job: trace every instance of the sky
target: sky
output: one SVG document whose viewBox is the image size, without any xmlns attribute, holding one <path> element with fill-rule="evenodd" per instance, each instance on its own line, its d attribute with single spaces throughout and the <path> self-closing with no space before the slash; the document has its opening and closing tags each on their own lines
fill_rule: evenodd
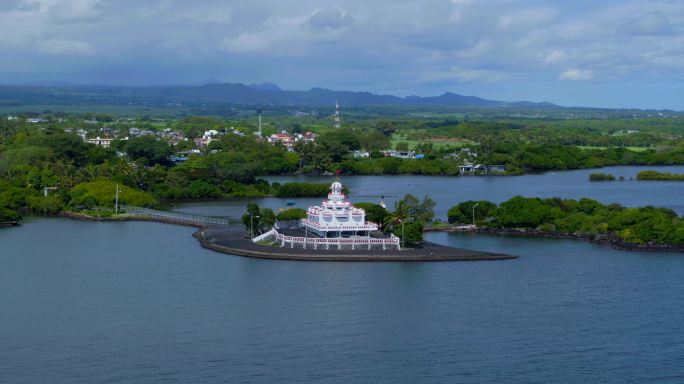
<svg viewBox="0 0 684 384">
<path fill-rule="evenodd" d="M 684 110 L 684 0 L 572 0 L 421 0 L 340 0 L 336 1 L 272 0 L 227 1 L 205 0 L 0 0 L 0 84 L 48 81 L 119 85 L 201 84 L 209 81 L 253 83 L 273 82 L 285 89 L 307 89 L 315 87 L 399 95 L 436 96 L 446 91 L 500 100 L 549 101 L 563 105 L 618 108 L 628 107 Z"/>
</svg>

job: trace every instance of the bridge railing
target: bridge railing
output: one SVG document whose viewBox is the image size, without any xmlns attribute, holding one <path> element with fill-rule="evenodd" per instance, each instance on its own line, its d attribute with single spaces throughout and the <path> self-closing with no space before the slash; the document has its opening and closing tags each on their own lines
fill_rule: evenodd
<svg viewBox="0 0 684 384">
<path fill-rule="evenodd" d="M 206 216 L 172 212 L 161 211 L 148 208 L 124 205 L 120 208 L 127 214 L 144 218 L 153 219 L 157 219 L 167 221 L 171 221 L 196 225 L 228 225 L 233 223 L 228 219 Z"/>
</svg>

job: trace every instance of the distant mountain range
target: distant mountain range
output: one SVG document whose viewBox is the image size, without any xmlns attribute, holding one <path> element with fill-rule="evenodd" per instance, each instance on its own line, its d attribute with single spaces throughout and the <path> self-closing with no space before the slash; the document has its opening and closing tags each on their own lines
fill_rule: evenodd
<svg viewBox="0 0 684 384">
<path fill-rule="evenodd" d="M 403 97 L 375 94 L 368 92 L 337 91 L 323 88 L 313 88 L 307 91 L 284 90 L 274 83 L 253 84 L 247 85 L 240 83 L 212 83 L 201 85 L 173 86 L 116 86 L 71 84 L 63 82 L 36 82 L 24 84 L 0 86 L 0 106 L 23 105 L 76 104 L 159 105 L 177 104 L 184 105 L 227 105 L 282 106 L 332 106 L 337 100 L 342 105 L 349 107 L 380 106 L 431 106 L 491 108 L 502 107 L 529 108 L 546 108 L 559 106 L 551 103 L 517 102 L 507 102 L 487 99 L 448 92 L 438 96 L 429 97 L 413 96 Z"/>
</svg>

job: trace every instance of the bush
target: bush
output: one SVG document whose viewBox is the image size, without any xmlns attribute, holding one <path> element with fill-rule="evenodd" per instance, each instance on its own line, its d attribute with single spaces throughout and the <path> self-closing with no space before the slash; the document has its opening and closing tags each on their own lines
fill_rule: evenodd
<svg viewBox="0 0 684 384">
<path fill-rule="evenodd" d="M 673 181 L 684 181 L 684 174 L 676 174 L 649 170 L 647 171 L 642 171 L 637 174 L 637 180 L 645 180 L 650 181 L 654 180 Z"/>
<path fill-rule="evenodd" d="M 401 239 L 402 239 L 402 232 L 405 238 L 403 240 L 406 245 L 412 245 L 420 243 L 423 239 L 423 231 L 424 227 L 421 222 L 412 221 L 404 223 L 402 231 L 402 225 L 400 224 L 395 226 L 393 234 Z"/>
<path fill-rule="evenodd" d="M 589 181 L 613 181 L 616 179 L 614 175 L 610 174 L 600 173 L 591 173 L 589 177 Z"/>
<path fill-rule="evenodd" d="M 294 197 L 325 197 L 328 193 L 330 187 L 329 184 L 323 183 L 314 183 L 294 182 L 282 184 L 276 191 L 276 196 L 281 197 L 293 198 Z"/>
<path fill-rule="evenodd" d="M 0 208 L 0 222 L 13 222 L 21 220 L 21 216 L 16 212 L 15 211 L 4 208 Z"/>
<path fill-rule="evenodd" d="M 306 210 L 300 208 L 291 208 L 284 210 L 277 213 L 276 218 L 279 221 L 286 221 L 303 219 L 307 217 Z"/>
<path fill-rule="evenodd" d="M 54 214 L 60 212 L 64 209 L 64 203 L 61 198 L 57 195 L 50 195 L 46 197 L 40 196 L 27 196 L 26 199 L 27 203 L 27 207 L 31 210 L 38 213 L 47 214 Z"/>
<path fill-rule="evenodd" d="M 91 208 L 95 206 L 106 207 L 111 207 L 115 205 L 116 187 L 117 183 L 109 180 L 100 180 L 96 181 L 78 184 L 69 192 L 70 198 L 70 206 L 80 208 Z M 121 184 L 119 184 L 119 204 L 124 204 L 147 207 L 154 206 L 158 203 L 150 194 Z"/>
<path fill-rule="evenodd" d="M 450 208 L 448 212 L 448 219 L 449 223 L 472 223 L 473 215 L 473 206 L 477 204 L 475 208 L 475 217 L 476 221 L 482 221 L 490 218 L 494 216 L 497 208 L 496 204 L 487 201 L 481 200 L 479 201 L 468 201 L 460 203 L 457 205 Z"/>
</svg>

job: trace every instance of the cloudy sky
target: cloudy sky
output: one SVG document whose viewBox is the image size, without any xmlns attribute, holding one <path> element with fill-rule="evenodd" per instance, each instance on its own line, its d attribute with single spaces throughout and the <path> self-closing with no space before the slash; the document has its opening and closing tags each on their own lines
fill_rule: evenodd
<svg viewBox="0 0 684 384">
<path fill-rule="evenodd" d="M 287 89 L 306 89 L 316 86 L 344 90 L 363 90 L 401 95 L 435 95 L 448 91 L 503 100 L 550 101 L 566 105 L 684 109 L 684 1 L 678 0 L 550 0 L 544 1 L 524 0 L 339 0 L 335 1 L 273 0 L 225 1 L 209 0 L 0 0 L 0 83 L 56 81 L 126 85 L 197 84 L 212 79 L 228 82 L 274 82 Z"/>
</svg>

